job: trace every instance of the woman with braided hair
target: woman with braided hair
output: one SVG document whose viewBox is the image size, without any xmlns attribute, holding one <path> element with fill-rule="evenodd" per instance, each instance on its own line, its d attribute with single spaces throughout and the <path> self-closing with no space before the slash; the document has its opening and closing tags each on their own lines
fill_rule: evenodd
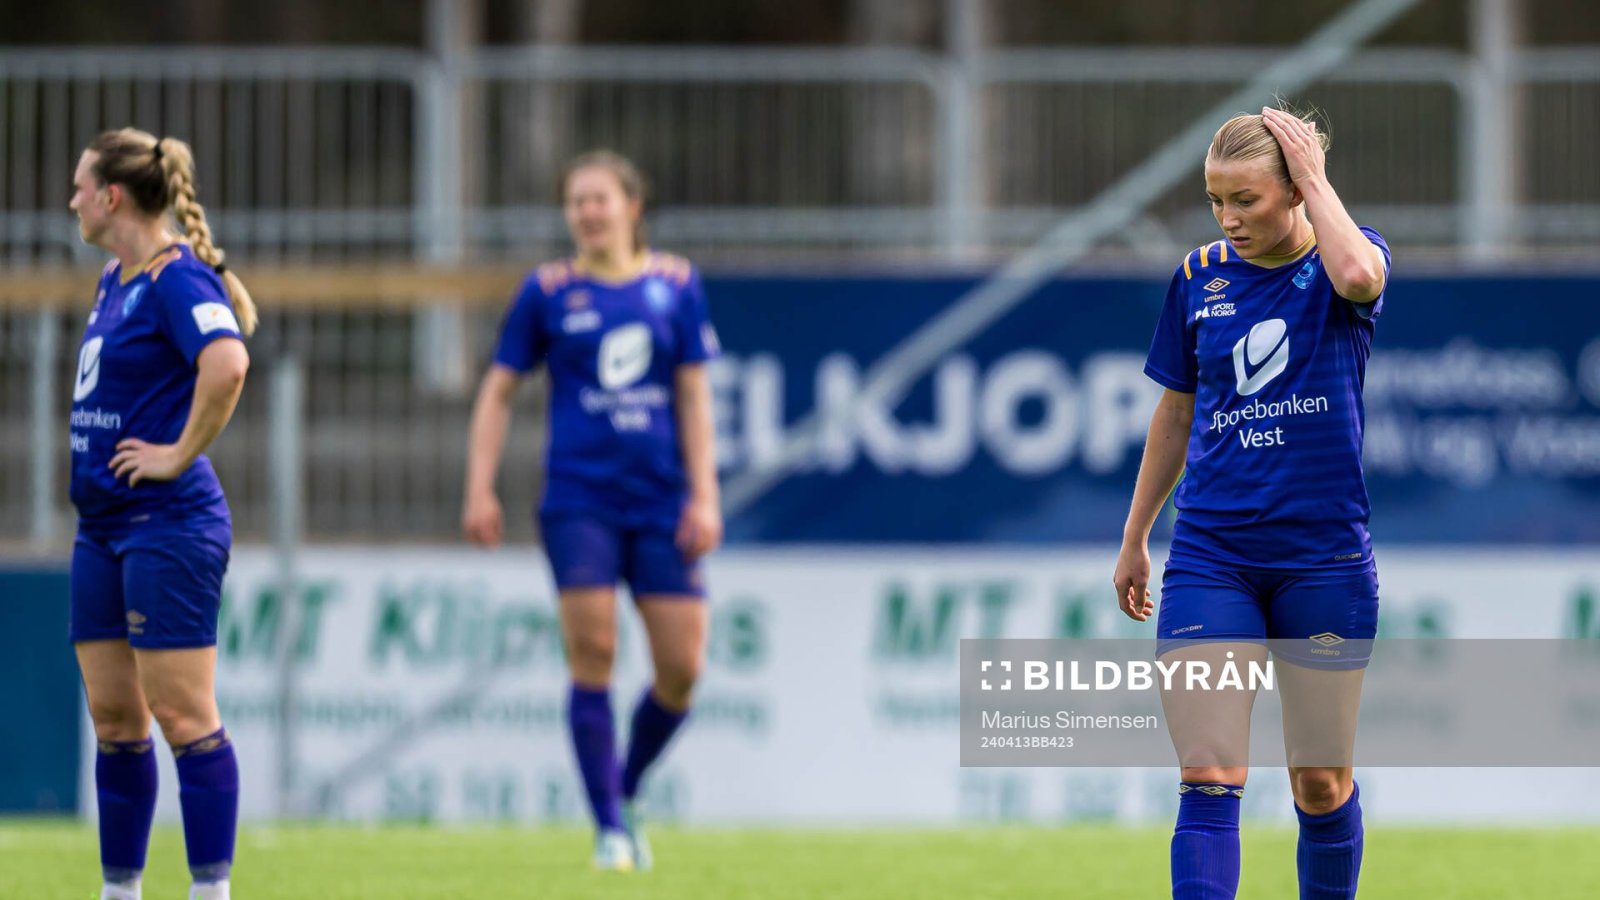
<svg viewBox="0 0 1600 900">
<path fill-rule="evenodd" d="M 191 900 L 228 898 L 238 806 L 238 772 L 232 744 L 220 721 L 214 690 L 216 632 L 222 585 L 231 547 L 231 518 L 218 477 L 203 452 L 223 430 L 238 403 L 249 362 L 243 339 L 256 327 L 256 307 L 237 276 L 225 268 L 195 193 L 192 154 L 181 140 L 125 129 L 101 133 L 84 151 L 76 169 L 71 203 L 85 241 L 110 253 L 81 345 L 71 411 L 71 498 L 81 517 L 71 567 L 70 635 L 79 661 L 98 744 L 96 779 L 104 900 L 138 900 L 157 791 L 157 771 L 150 731 L 153 716 L 175 756 L 189 865 L 192 876 Z"/>
</svg>

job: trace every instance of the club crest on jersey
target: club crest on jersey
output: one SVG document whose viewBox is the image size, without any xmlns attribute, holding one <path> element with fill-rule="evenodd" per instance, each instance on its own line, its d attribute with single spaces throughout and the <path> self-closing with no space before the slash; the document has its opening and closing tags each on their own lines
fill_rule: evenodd
<svg viewBox="0 0 1600 900">
<path fill-rule="evenodd" d="M 664 314 L 671 305 L 673 297 L 671 288 L 662 280 L 658 278 L 651 278 L 644 284 L 644 292 L 647 303 L 652 311 L 657 314 Z"/>
<path fill-rule="evenodd" d="M 1293 282 L 1296 287 L 1302 290 L 1308 289 L 1315 276 L 1316 268 L 1314 260 L 1308 260 L 1294 277 Z"/>
<path fill-rule="evenodd" d="M 128 295 L 123 301 L 122 310 L 123 317 L 129 315 L 137 306 L 141 298 L 146 286 L 142 284 L 131 289 Z"/>
<path fill-rule="evenodd" d="M 1233 347 L 1233 359 L 1239 396 L 1248 396 L 1257 393 L 1286 369 L 1289 357 L 1289 344 L 1286 322 L 1282 319 L 1270 319 L 1257 323 Z"/>
</svg>

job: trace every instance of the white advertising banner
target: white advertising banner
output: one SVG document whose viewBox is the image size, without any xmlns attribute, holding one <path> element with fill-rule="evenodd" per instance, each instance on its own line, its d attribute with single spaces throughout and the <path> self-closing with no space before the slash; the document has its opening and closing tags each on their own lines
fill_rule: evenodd
<svg viewBox="0 0 1600 900">
<path fill-rule="evenodd" d="M 1154 629 L 1122 618 L 1109 586 L 1115 550 L 903 549 L 730 550 L 717 554 L 708 569 L 713 617 L 708 664 L 691 721 L 646 787 L 657 816 L 687 821 L 834 824 L 1024 820 L 1165 821 L 1176 804 L 1175 771 L 1159 769 L 962 769 L 959 764 L 958 641 L 964 637 L 1150 637 Z M 230 569 L 219 639 L 219 697 L 241 758 L 244 815 L 253 820 L 284 814 L 342 819 L 464 822 L 582 820 L 585 807 L 563 724 L 567 685 L 552 587 L 538 549 L 309 548 L 297 560 L 297 585 L 285 602 L 273 554 L 262 548 L 240 548 Z M 1384 553 L 1380 559 L 1382 637 L 1600 638 L 1600 556 L 1481 549 Z M 1596 817 L 1587 799 L 1600 790 L 1600 772 L 1574 769 L 1373 769 L 1362 772 L 1364 806 L 1387 820 L 1574 820 Z M 612 701 L 621 731 L 648 677 L 648 655 L 635 617 L 625 615 Z M 1285 820 L 1292 815 L 1284 774 L 1262 770 L 1251 778 L 1246 814 Z M 174 794 L 176 781 L 166 764 L 162 790 Z M 286 735 L 279 727 L 286 701 L 291 714 Z"/>
</svg>

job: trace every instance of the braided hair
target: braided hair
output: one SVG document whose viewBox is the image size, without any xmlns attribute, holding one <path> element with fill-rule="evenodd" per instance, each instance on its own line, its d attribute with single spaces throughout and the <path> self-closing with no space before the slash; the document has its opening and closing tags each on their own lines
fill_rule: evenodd
<svg viewBox="0 0 1600 900">
<path fill-rule="evenodd" d="M 221 279 L 244 335 L 252 335 L 258 323 L 258 313 L 252 297 L 236 274 L 228 270 L 224 262 L 225 255 L 214 243 L 204 208 L 197 200 L 192 150 L 184 141 L 170 137 L 157 138 L 137 129 L 125 128 L 101 133 L 86 148 L 99 155 L 92 169 L 101 184 L 123 184 L 139 211 L 154 216 L 171 212 L 197 259 L 211 267 Z"/>
</svg>

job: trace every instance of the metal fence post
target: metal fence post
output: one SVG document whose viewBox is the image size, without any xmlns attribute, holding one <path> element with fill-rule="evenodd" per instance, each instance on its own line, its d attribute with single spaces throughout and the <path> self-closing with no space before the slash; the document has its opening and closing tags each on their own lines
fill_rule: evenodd
<svg viewBox="0 0 1600 900">
<path fill-rule="evenodd" d="M 1464 218 L 1461 239 L 1473 259 L 1481 262 L 1505 259 L 1515 208 L 1519 134 L 1515 109 L 1516 83 L 1511 79 L 1515 37 L 1513 0 L 1473 0 L 1469 35 L 1473 55 L 1468 72 L 1468 98 L 1462 145 L 1464 193 L 1461 199 Z"/>
<path fill-rule="evenodd" d="M 31 373 L 30 423 L 31 431 L 31 538 L 42 548 L 55 538 L 56 524 L 55 490 L 57 479 L 58 453 L 62 452 L 58 438 L 62 435 L 56 416 L 56 362 L 59 350 L 61 326 L 59 312 L 45 307 L 36 314 Z"/>
<path fill-rule="evenodd" d="M 477 2 L 459 4 L 451 0 L 430 0 L 427 11 L 432 58 L 419 79 L 413 183 L 415 188 L 414 246 L 420 258 L 428 263 L 446 265 L 461 261 L 466 240 L 464 206 L 465 143 L 469 138 L 463 106 L 475 40 L 470 16 L 481 9 Z M 462 391 L 467 385 L 464 317 L 456 302 L 444 298 L 418 312 L 414 342 L 419 386 L 435 391 Z"/>
<path fill-rule="evenodd" d="M 288 817 L 305 812 L 297 801 L 296 713 L 296 682 L 301 614 L 301 600 L 298 583 L 298 556 L 303 532 L 304 450 L 304 376 L 298 359 L 286 354 L 272 372 L 269 420 L 269 435 L 272 494 L 272 530 L 277 572 L 276 592 L 282 616 L 277 646 L 277 816 Z"/>
<path fill-rule="evenodd" d="M 944 0 L 946 57 L 942 64 L 941 90 L 936 99 L 940 124 L 939 179 L 936 194 L 942 215 L 941 237 L 945 259 L 953 263 L 971 259 L 977 233 L 975 198 L 982 195 L 979 180 L 984 176 L 977 161 L 980 91 L 978 56 L 982 49 L 981 16 L 978 0 Z"/>
</svg>

